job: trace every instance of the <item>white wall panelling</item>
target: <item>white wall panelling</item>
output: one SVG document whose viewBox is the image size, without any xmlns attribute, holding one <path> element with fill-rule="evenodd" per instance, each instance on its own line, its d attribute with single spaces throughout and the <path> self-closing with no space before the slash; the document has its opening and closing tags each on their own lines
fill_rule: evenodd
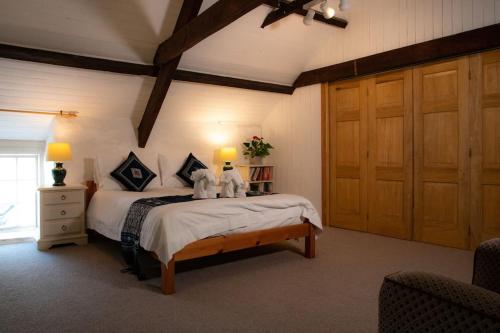
<svg viewBox="0 0 500 333">
<path fill-rule="evenodd" d="M 262 129 L 264 138 L 269 141 L 275 147 L 268 161 L 277 166 L 275 178 L 275 191 L 283 193 L 291 193 L 303 195 L 309 199 L 317 209 L 321 209 L 321 114 L 315 110 L 320 110 L 320 85 L 311 86 L 297 89 L 292 96 L 283 96 L 281 101 L 274 108 L 265 121 Z"/>
<path fill-rule="evenodd" d="M 67 179 L 69 183 L 81 183 L 85 180 L 92 179 L 93 171 L 93 161 L 96 156 L 126 156 L 130 150 L 145 154 L 154 153 L 161 153 L 165 155 L 179 167 L 190 152 L 194 153 L 201 160 L 209 165 L 213 163 L 213 153 L 220 145 L 209 140 L 215 131 L 221 131 L 226 134 L 226 140 L 222 145 L 239 145 L 245 139 L 253 135 L 260 135 L 261 131 L 260 126 L 242 125 L 221 126 L 214 122 L 189 122 L 183 121 L 171 122 L 163 120 L 158 121 L 145 149 L 138 149 L 137 141 L 134 127 L 129 119 L 124 117 L 104 118 L 98 118 L 81 116 L 75 119 L 56 118 L 54 129 L 54 140 L 68 142 L 72 144 L 74 159 L 65 163 L 68 173 Z"/>
<path fill-rule="evenodd" d="M 92 71 L 1 59 L 0 64 L 0 108 L 35 110 L 74 110 L 79 112 L 79 117 L 70 119 L 48 116 L 18 115 L 0 112 L 0 137 L 4 139 L 45 139 L 71 142 L 74 152 L 74 160 L 66 163 L 68 167 L 68 182 L 80 182 L 91 178 L 92 173 L 90 160 L 97 155 L 119 152 L 125 155 L 137 147 L 136 130 L 154 82 L 152 78 Z M 179 156 L 191 152 L 196 153 L 208 163 L 212 161 L 214 151 L 218 145 L 238 145 L 250 136 L 261 134 L 261 123 L 269 111 L 280 101 L 281 95 L 247 90 L 180 82 L 173 82 L 145 150 Z M 218 144 L 212 142 L 211 138 L 216 133 L 226 136 L 225 142 Z"/>
</svg>

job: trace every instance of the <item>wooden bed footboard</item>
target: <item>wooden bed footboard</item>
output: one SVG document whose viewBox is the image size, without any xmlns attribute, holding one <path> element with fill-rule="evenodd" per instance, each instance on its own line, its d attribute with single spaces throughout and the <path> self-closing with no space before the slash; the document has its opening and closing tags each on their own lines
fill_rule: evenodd
<svg viewBox="0 0 500 333">
<path fill-rule="evenodd" d="M 168 264 L 161 263 L 161 289 L 164 294 L 173 294 L 175 291 L 175 263 L 181 261 L 223 253 L 276 243 L 281 241 L 305 237 L 305 257 L 310 258 L 315 258 L 315 233 L 314 226 L 307 220 L 301 224 L 242 233 L 225 236 L 221 236 L 204 239 L 188 244 L 181 250 L 175 254 Z M 95 182 L 87 181 L 87 206 L 98 188 Z M 152 253 L 153 256 L 158 259 L 157 254 Z"/>
<path fill-rule="evenodd" d="M 161 289 L 164 294 L 171 294 L 175 293 L 175 263 L 181 261 L 244 249 L 275 243 L 286 240 L 305 237 L 305 257 L 310 258 L 315 258 L 315 233 L 314 226 L 307 221 L 302 224 L 282 227 L 224 236 L 203 239 L 189 244 L 175 254 L 168 264 L 161 263 Z"/>
</svg>

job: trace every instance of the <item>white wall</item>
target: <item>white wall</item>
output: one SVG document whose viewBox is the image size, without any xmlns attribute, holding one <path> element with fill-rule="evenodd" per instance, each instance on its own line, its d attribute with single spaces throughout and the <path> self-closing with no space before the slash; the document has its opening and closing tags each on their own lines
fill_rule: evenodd
<svg viewBox="0 0 500 333">
<path fill-rule="evenodd" d="M 292 96 L 283 96 L 280 102 L 275 107 L 263 123 L 263 136 L 275 147 L 268 161 L 276 165 L 276 171 L 275 175 L 277 192 L 299 194 L 309 199 L 317 209 L 321 210 L 321 123 L 320 106 L 320 84 L 297 89 Z"/>
<path fill-rule="evenodd" d="M 157 123 L 145 149 L 138 149 L 135 128 L 130 120 L 124 117 L 106 118 L 83 117 L 75 119 L 67 119 L 59 118 L 55 119 L 53 141 L 69 142 L 72 146 L 74 160 L 64 163 L 68 173 L 66 183 L 80 183 L 93 177 L 93 161 L 96 156 L 115 156 L 119 154 L 126 156 L 130 150 L 146 152 L 146 154 L 161 153 L 173 160 L 179 167 L 190 151 L 209 166 L 213 163 L 213 152 L 221 145 L 212 141 L 212 136 L 215 132 L 220 131 L 227 135 L 224 145 L 240 145 L 242 141 L 253 135 L 258 135 L 262 132 L 260 126 L 221 126 L 216 123 L 202 122 L 169 122 L 161 121 Z"/>
<path fill-rule="evenodd" d="M 78 117 L 69 119 L 49 116 L 15 115 L 0 112 L 0 139 L 23 139 L 59 141 L 66 141 L 72 144 L 74 152 L 74 160 L 65 164 L 68 171 L 67 181 L 79 183 L 92 177 L 91 159 L 98 155 L 120 153 L 125 155 L 132 149 L 137 149 L 136 131 L 154 82 L 154 78 L 109 73 L 0 59 L 0 108 L 51 111 L 62 110 L 79 112 Z M 186 157 L 191 151 L 208 163 L 212 162 L 214 150 L 222 145 L 233 145 L 239 147 L 248 137 L 261 134 L 261 124 L 266 115 L 280 100 L 282 95 L 255 91 L 181 82 L 173 82 L 147 145 L 146 151 Z M 225 136 L 224 142 L 214 142 L 214 135 Z"/>
<path fill-rule="evenodd" d="M 315 54 L 306 65 L 306 69 L 313 69 L 425 41 L 500 22 L 500 0 L 350 0 L 349 27 L 345 30 L 332 30 L 330 35 L 320 43 L 326 46 L 317 48 Z M 318 210 L 321 210 L 321 145 L 320 138 L 321 104 L 320 85 L 297 89 L 293 96 L 283 96 L 280 104 L 276 106 L 263 122 L 263 135 L 279 148 L 273 153 L 272 161 L 277 165 L 277 191 L 301 194 L 309 198 Z"/>
</svg>

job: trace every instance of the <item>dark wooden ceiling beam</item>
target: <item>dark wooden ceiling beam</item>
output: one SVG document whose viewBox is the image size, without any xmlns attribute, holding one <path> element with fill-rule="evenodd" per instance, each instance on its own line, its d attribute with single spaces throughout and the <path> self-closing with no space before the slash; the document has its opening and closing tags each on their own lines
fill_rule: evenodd
<svg viewBox="0 0 500 333">
<path fill-rule="evenodd" d="M 267 92 L 287 94 L 293 94 L 294 88 L 290 86 L 268 83 L 236 78 L 202 73 L 193 72 L 181 70 L 177 70 L 174 76 L 174 80 L 206 84 L 231 87 L 235 88 L 248 89 Z"/>
<path fill-rule="evenodd" d="M 125 74 L 153 76 L 157 76 L 157 71 L 153 65 L 138 64 L 91 57 L 83 56 L 51 51 L 23 47 L 4 44 L 0 44 L 0 57 L 10 59 L 34 62 L 62 66 L 111 72 Z"/>
<path fill-rule="evenodd" d="M 244 15 L 265 2 L 266 0 L 220 0 L 207 9 L 188 24 L 177 31 L 169 38 L 160 45 L 154 63 L 158 65 L 164 64 L 180 55 L 209 36 L 220 30 Z"/>
<path fill-rule="evenodd" d="M 496 24 L 485 27 L 437 39 L 404 47 L 369 56 L 326 67 L 304 72 L 298 77 L 294 84 L 295 88 L 325 82 L 330 82 L 379 73 L 429 62 L 476 53 L 491 49 L 500 48 L 500 24 Z"/>
<path fill-rule="evenodd" d="M 316 13 L 314 17 L 314 20 L 340 28 L 344 29 L 348 26 L 348 21 L 344 19 L 338 17 L 334 17 L 329 19 L 324 18 L 320 13 Z M 273 8 L 278 8 L 280 3 L 289 4 L 292 2 L 285 0 L 267 0 L 265 4 Z M 301 8 L 297 10 L 292 13 L 295 14 L 303 16 L 306 16 L 307 12 L 307 10 Z M 260 26 L 263 27 L 265 26 Z"/>
<path fill-rule="evenodd" d="M 138 143 L 139 147 L 144 148 L 151 133 L 158 115 L 160 111 L 176 70 L 181 59 L 182 53 L 160 66 L 158 77 L 153 88 L 144 113 L 143 114 L 138 130 Z M 203 0 L 184 0 L 181 10 L 174 29 L 174 35 L 180 30 L 187 25 L 197 16 L 203 2 Z M 158 56 L 161 46 L 160 44 L 156 53 L 155 58 Z"/>
</svg>

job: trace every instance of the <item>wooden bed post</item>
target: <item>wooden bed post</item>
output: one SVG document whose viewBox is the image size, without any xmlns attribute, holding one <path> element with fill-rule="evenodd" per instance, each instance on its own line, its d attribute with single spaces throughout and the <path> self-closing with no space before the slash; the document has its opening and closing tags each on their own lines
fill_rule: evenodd
<svg viewBox="0 0 500 333">
<path fill-rule="evenodd" d="M 308 234 L 305 238 L 305 257 L 308 258 L 314 258 L 315 256 L 315 233 L 314 226 L 310 223 L 308 223 Z"/>
<path fill-rule="evenodd" d="M 168 263 L 167 265 L 161 263 L 161 289 L 163 293 L 164 294 L 169 295 L 175 293 L 175 258 L 172 258 Z"/>
</svg>

